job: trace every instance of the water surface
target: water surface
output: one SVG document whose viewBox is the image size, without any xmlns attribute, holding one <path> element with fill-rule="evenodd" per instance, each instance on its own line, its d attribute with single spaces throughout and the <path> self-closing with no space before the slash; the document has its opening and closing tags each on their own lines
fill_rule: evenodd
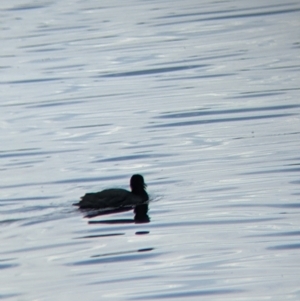
<svg viewBox="0 0 300 301">
<path fill-rule="evenodd" d="M 0 84 L 1 92 L 0 208 L 1 240 L 0 263 L 1 277 L 0 299 L 7 300 L 205 300 L 300 300 L 299 225 L 300 206 L 299 195 L 300 74 L 299 53 L 300 4 L 296 1 L 150 1 L 75 1 L 61 2 L 54 0 L 36 2 L 17 0 L 0 4 L 1 23 Z M 71 205 L 86 192 L 112 187 L 128 188 L 129 178 L 134 173 L 144 174 L 151 198 L 150 209 L 150 223 L 134 223 L 132 211 L 88 218 Z"/>
</svg>

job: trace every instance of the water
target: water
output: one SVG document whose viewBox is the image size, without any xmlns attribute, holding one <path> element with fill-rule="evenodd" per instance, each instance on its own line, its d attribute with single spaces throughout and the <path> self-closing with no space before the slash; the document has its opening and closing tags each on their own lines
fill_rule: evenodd
<svg viewBox="0 0 300 301">
<path fill-rule="evenodd" d="M 300 209 L 299 194 L 300 75 L 299 52 L 300 4 L 296 1 L 131 1 L 122 3 L 118 1 L 14 1 L 1 2 L 1 79 L 0 222 L 1 226 L 0 275 L 0 300 L 242 300 L 300 300 L 299 221 Z M 135 173 L 144 174 L 151 198 L 149 224 L 134 224 L 132 211 L 87 219 L 71 205 L 86 192 L 112 187 L 128 188 L 129 177 Z"/>
</svg>

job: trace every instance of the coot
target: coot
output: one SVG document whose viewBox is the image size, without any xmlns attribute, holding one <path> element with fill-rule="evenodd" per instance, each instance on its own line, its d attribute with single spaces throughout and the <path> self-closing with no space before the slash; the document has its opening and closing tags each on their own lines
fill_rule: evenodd
<svg viewBox="0 0 300 301">
<path fill-rule="evenodd" d="M 148 208 L 147 204 L 149 199 L 148 195 L 146 191 L 146 185 L 143 176 L 138 174 L 136 174 L 131 177 L 130 182 L 131 192 L 127 190 L 123 189 L 106 189 L 102 191 L 94 193 L 88 193 L 84 195 L 79 203 L 73 204 L 80 207 L 78 208 L 82 209 L 98 209 L 115 208 L 128 207 L 135 208 L 135 213 L 141 212 L 146 215 Z"/>
</svg>

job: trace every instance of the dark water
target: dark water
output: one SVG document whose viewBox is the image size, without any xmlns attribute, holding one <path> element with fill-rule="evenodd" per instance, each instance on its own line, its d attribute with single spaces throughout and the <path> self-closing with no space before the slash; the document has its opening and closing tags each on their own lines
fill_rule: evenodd
<svg viewBox="0 0 300 301">
<path fill-rule="evenodd" d="M 1 25 L 0 82 L 1 93 L 0 208 L 1 241 L 0 260 L 0 300 L 163 300 L 300 300 L 300 284 L 300 229 L 300 155 L 299 48 L 300 4 L 296 1 L 129 1 L 31 1 L 4 1 L 0 6 Z M 132 211 L 87 219 L 71 205 L 86 192 L 112 187 L 128 188 L 129 177 L 136 172 L 144 175 L 151 198 L 149 223 L 134 223 Z"/>
</svg>

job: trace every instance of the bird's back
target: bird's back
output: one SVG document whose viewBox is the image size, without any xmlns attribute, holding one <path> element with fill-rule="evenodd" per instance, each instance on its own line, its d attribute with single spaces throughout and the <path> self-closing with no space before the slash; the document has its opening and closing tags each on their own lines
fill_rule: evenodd
<svg viewBox="0 0 300 301">
<path fill-rule="evenodd" d="M 148 195 L 146 194 L 147 197 L 143 196 L 136 195 L 131 192 L 124 189 L 107 189 L 102 191 L 94 193 L 88 193 L 83 196 L 80 201 L 77 205 L 82 209 L 94 209 L 115 208 L 127 206 L 135 206 L 143 203 L 148 200 Z"/>
</svg>

